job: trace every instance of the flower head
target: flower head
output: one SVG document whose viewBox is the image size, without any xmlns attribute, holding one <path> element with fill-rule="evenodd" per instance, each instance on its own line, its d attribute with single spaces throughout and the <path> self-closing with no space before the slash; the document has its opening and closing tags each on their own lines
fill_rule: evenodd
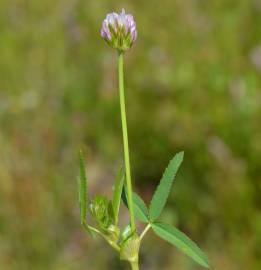
<svg viewBox="0 0 261 270">
<path fill-rule="evenodd" d="M 137 37 L 137 33 L 136 24 L 132 15 L 130 14 L 126 14 L 124 9 L 121 10 L 123 11 L 119 14 L 114 12 L 112 13 L 107 14 L 107 15 L 102 24 L 101 33 L 101 35 L 110 46 L 119 50 L 120 51 L 125 51 L 131 48 Z"/>
</svg>

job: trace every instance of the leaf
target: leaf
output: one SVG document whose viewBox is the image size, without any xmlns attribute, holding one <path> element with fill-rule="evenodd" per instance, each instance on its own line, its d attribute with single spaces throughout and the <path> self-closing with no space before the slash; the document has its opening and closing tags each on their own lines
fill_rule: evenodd
<svg viewBox="0 0 261 270">
<path fill-rule="evenodd" d="M 121 197 L 123 185 L 125 178 L 125 173 L 123 168 L 121 167 L 115 180 L 114 187 L 113 197 L 112 202 L 113 210 L 115 218 L 115 225 L 119 224 L 118 223 L 118 219 L 120 204 Z"/>
<path fill-rule="evenodd" d="M 126 226 L 125 227 L 122 231 L 121 236 L 122 241 L 124 241 L 130 236 L 132 232 L 131 225 L 129 224 Z"/>
<path fill-rule="evenodd" d="M 79 154 L 79 169 L 80 169 L 78 181 L 79 189 L 79 195 L 80 211 L 81 225 L 86 224 L 87 212 L 87 181 L 85 167 L 85 163 L 83 155 L 83 153 L 80 149 Z"/>
<path fill-rule="evenodd" d="M 148 215 L 148 211 L 147 207 L 142 199 L 137 193 L 133 192 L 133 196 L 134 212 L 135 217 L 141 221 L 145 223 L 148 223 L 149 221 Z M 127 200 L 128 200 L 127 195 L 126 189 L 127 188 L 123 187 L 122 194 L 122 199 L 125 205 L 128 207 L 128 203 Z"/>
<path fill-rule="evenodd" d="M 137 218 L 141 221 L 147 223 L 149 222 L 149 217 L 148 219 L 149 212 L 148 214 L 148 209 L 141 197 L 138 194 L 134 193 L 133 192 L 134 209 L 134 213 Z"/>
<path fill-rule="evenodd" d="M 184 152 L 179 152 L 181 153 L 176 154 L 174 158 L 169 162 L 169 164 L 165 170 L 165 171 L 157 188 L 154 194 L 150 204 L 149 215 L 150 219 L 152 222 L 156 220 L 160 215 L 165 205 L 169 195 L 172 184 L 179 167 L 181 164 L 183 160 Z"/>
<path fill-rule="evenodd" d="M 126 188 L 127 187 L 123 186 L 121 198 L 126 207 L 128 208 L 128 204 L 127 197 Z"/>
<path fill-rule="evenodd" d="M 154 232 L 161 238 L 175 246 L 186 254 L 199 264 L 207 268 L 209 267 L 209 263 L 207 257 L 199 247 L 183 233 L 170 225 L 162 223 L 156 222 L 158 223 L 152 223 L 151 225 Z"/>
</svg>

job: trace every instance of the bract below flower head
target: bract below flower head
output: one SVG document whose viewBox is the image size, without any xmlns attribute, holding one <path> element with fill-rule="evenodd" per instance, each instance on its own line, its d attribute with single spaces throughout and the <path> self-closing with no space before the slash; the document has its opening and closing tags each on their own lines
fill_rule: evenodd
<svg viewBox="0 0 261 270">
<path fill-rule="evenodd" d="M 120 51 L 125 51 L 131 48 L 131 47 L 136 40 L 137 38 L 137 33 L 136 24 L 132 15 L 130 14 L 126 14 L 124 9 L 121 10 L 123 11 L 119 14 L 114 12 L 107 14 L 107 15 L 102 24 L 101 33 L 101 35 L 110 46 L 119 50 Z"/>
</svg>

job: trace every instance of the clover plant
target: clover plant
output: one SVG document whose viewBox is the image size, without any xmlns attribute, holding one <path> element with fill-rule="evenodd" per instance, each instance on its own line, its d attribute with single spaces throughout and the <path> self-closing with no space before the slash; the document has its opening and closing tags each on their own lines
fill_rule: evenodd
<svg viewBox="0 0 261 270">
<path fill-rule="evenodd" d="M 140 196 L 133 191 L 131 175 L 127 127 L 124 86 L 124 55 L 126 51 L 130 49 L 137 38 L 137 31 L 136 24 L 132 15 L 126 14 L 124 10 L 118 14 L 114 12 L 107 15 L 102 24 L 101 35 L 108 44 L 118 52 L 118 65 L 119 95 L 121 118 L 123 140 L 124 160 L 124 167 L 119 169 L 119 172 L 115 179 L 112 197 L 108 198 L 103 195 L 96 195 L 92 200 L 89 198 L 84 155 L 81 150 L 79 154 L 80 165 L 79 182 L 79 192 L 80 214 L 81 223 L 85 230 L 92 235 L 97 234 L 103 238 L 113 248 L 119 253 L 119 259 L 129 261 L 132 270 L 139 270 L 139 256 L 140 244 L 147 232 L 151 229 L 158 236 L 182 251 L 200 265 L 207 268 L 209 267 L 208 259 L 198 246 L 183 233 L 171 225 L 160 222 L 160 217 L 165 206 L 174 180 L 178 170 L 183 160 L 183 152 L 177 153 L 170 161 L 164 172 L 156 190 L 153 195 L 149 206 L 146 205 Z M 130 223 L 124 228 L 119 228 L 119 210 L 122 201 L 129 211 Z M 136 224 L 137 220 L 145 224 L 144 229 L 141 233 L 138 232 Z"/>
</svg>

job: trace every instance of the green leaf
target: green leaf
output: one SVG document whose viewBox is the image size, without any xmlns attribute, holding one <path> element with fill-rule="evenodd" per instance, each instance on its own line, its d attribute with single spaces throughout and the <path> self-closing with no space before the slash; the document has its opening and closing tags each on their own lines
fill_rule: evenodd
<svg viewBox="0 0 261 270">
<path fill-rule="evenodd" d="M 148 209 L 141 197 L 138 194 L 134 193 L 133 192 L 134 209 L 134 213 L 137 218 L 141 221 L 147 223 L 149 222 L 149 217 L 148 219 L 149 212 L 148 214 Z"/>
<path fill-rule="evenodd" d="M 79 167 L 80 169 L 78 181 L 79 189 L 79 195 L 80 211 L 81 225 L 86 224 L 87 212 L 87 181 L 85 167 L 85 163 L 83 155 L 83 153 L 80 149 L 79 154 Z"/>
<path fill-rule="evenodd" d="M 126 207 L 128 208 L 128 204 L 127 197 L 126 188 L 127 187 L 123 186 L 121 198 Z"/>
<path fill-rule="evenodd" d="M 133 191 L 133 195 L 134 213 L 135 217 L 141 221 L 145 223 L 147 223 L 149 222 L 148 213 L 148 209 L 145 204 L 141 197 L 137 194 L 134 192 Z M 122 195 L 122 199 L 125 205 L 128 207 L 128 204 L 127 199 L 128 201 L 127 194 L 126 189 L 127 188 L 123 187 Z"/>
<path fill-rule="evenodd" d="M 176 154 L 174 158 L 172 159 L 167 167 L 155 192 L 152 199 L 150 204 L 149 215 L 150 219 L 152 222 L 156 220 L 160 215 L 165 205 L 169 195 L 172 184 L 179 167 L 183 160 L 183 158 L 184 152 L 179 152 L 181 153 Z"/>
<path fill-rule="evenodd" d="M 115 218 L 115 225 L 119 224 L 118 223 L 118 219 L 120 204 L 121 197 L 123 186 L 123 185 L 125 178 L 125 173 L 123 168 L 121 167 L 115 180 L 114 187 L 113 197 L 112 202 L 113 210 Z"/>
<path fill-rule="evenodd" d="M 124 241 L 130 236 L 132 232 L 131 225 L 129 224 L 126 226 L 125 227 L 122 231 L 121 236 L 122 241 Z"/>
<path fill-rule="evenodd" d="M 209 263 L 207 257 L 199 247 L 183 233 L 170 225 L 162 223 L 157 222 L 152 224 L 151 224 L 153 231 L 161 238 L 175 246 L 186 254 L 199 264 L 207 268 L 209 267 Z"/>
</svg>

